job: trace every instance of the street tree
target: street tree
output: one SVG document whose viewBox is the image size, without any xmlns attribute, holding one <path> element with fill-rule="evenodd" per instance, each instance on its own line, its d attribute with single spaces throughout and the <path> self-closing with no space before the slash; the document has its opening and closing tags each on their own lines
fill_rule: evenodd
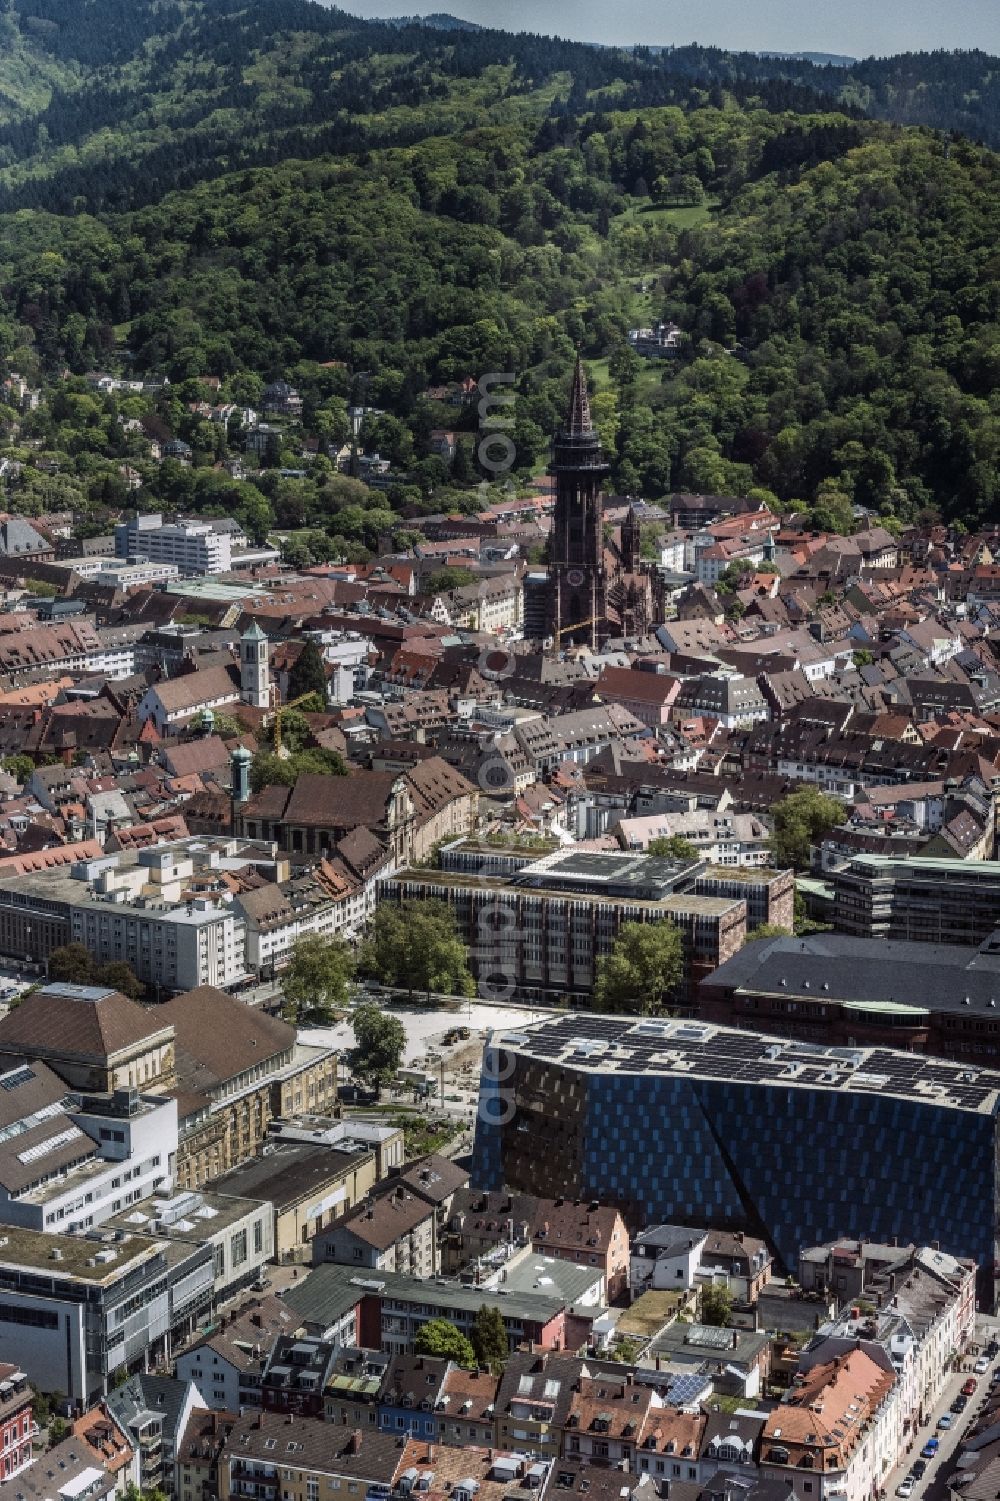
<svg viewBox="0 0 1000 1501">
<path fill-rule="evenodd" d="M 394 1078 L 398 1071 L 404 1053 L 406 1038 L 405 1029 L 399 1018 L 386 1013 L 373 1002 L 356 1007 L 351 1019 L 356 1045 L 348 1054 L 348 1064 L 353 1074 L 379 1091 Z"/>
<path fill-rule="evenodd" d="M 683 979 L 684 971 L 683 941 L 680 929 L 670 921 L 651 923 L 633 922 L 622 924 L 610 953 L 598 959 L 594 996 L 594 1007 L 601 1011 L 659 1015 L 667 1010 Z"/>
<path fill-rule="evenodd" d="M 324 707 L 327 700 L 327 679 L 322 655 L 318 646 L 312 638 L 306 638 L 301 651 L 289 670 L 288 679 L 287 697 L 290 701 L 308 693 L 316 693 L 320 698 Z"/>
<path fill-rule="evenodd" d="M 348 999 L 348 986 L 354 970 L 353 954 L 348 945 L 339 937 L 325 938 L 313 934 L 299 938 L 293 948 L 290 962 L 282 977 L 282 988 L 290 1017 L 298 1022 L 304 1019 L 328 1019 L 336 1009 L 346 1007 Z"/>
<path fill-rule="evenodd" d="M 468 963 L 468 950 L 459 935 L 451 909 L 445 902 L 433 901 L 406 901 L 399 904 L 383 903 L 377 910 L 368 936 L 362 948 L 361 965 L 362 971 L 385 985 L 407 990 L 411 996 L 417 991 L 473 995 L 474 986 Z"/>
<path fill-rule="evenodd" d="M 132 999 L 138 999 L 144 992 L 144 987 L 126 961 L 118 960 L 101 963 L 82 943 L 72 942 L 51 951 L 48 960 L 48 977 L 50 981 L 78 985 L 102 985 L 121 992 Z"/>
<path fill-rule="evenodd" d="M 670 835 L 668 836 L 659 836 L 651 840 L 645 852 L 649 855 L 679 860 L 690 860 L 698 858 L 698 852 L 695 846 L 681 835 Z"/>
<path fill-rule="evenodd" d="M 509 1353 L 509 1341 L 502 1315 L 498 1307 L 482 1304 L 477 1311 L 471 1333 L 471 1339 L 478 1365 L 497 1374 L 502 1370 Z"/>
<path fill-rule="evenodd" d="M 728 1287 L 720 1284 L 712 1284 L 703 1287 L 701 1299 L 701 1319 L 703 1324 L 718 1327 L 727 1327 L 730 1321 L 733 1305 L 733 1297 Z"/>
<path fill-rule="evenodd" d="M 809 868 L 812 846 L 818 844 L 834 828 L 844 820 L 844 806 L 836 799 L 811 786 L 803 786 L 776 802 L 771 809 L 773 832 L 769 842 L 773 864 L 778 867 L 805 870 Z"/>
</svg>

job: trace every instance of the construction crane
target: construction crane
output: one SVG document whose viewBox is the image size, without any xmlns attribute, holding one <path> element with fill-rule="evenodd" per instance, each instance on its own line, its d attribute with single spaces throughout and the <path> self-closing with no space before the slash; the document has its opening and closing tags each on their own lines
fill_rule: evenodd
<svg viewBox="0 0 1000 1501">
<path fill-rule="evenodd" d="M 274 721 L 274 752 L 279 758 L 286 759 L 290 753 L 283 749 L 281 736 L 282 716 L 286 711 L 293 709 L 304 702 L 317 696 L 314 689 L 290 701 L 280 705 L 275 712 Z"/>
<path fill-rule="evenodd" d="M 554 631 L 548 639 L 547 643 L 552 650 L 559 651 L 559 639 L 563 636 L 571 633 L 597 622 L 601 617 L 593 616 L 562 627 Z"/>
</svg>

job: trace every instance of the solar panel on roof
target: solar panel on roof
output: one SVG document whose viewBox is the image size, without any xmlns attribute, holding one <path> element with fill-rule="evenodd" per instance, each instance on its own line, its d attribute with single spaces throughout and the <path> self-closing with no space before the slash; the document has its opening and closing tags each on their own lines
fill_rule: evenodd
<svg viewBox="0 0 1000 1501">
<path fill-rule="evenodd" d="M 669 1387 L 667 1400 L 671 1405 L 682 1406 L 695 1401 L 704 1390 L 707 1384 L 707 1378 L 703 1375 L 695 1373 L 679 1375 Z"/>
</svg>

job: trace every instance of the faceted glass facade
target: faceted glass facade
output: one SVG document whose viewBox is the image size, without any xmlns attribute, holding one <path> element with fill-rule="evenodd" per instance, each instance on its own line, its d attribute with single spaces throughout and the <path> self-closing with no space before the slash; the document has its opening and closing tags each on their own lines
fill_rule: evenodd
<svg viewBox="0 0 1000 1501">
<path fill-rule="evenodd" d="M 937 1241 L 952 1254 L 974 1258 L 981 1268 L 984 1293 L 995 1260 L 994 1231 L 997 1200 L 996 1117 L 891 1094 L 677 1077 L 649 1072 L 588 1072 L 503 1051 L 487 1055 L 477 1130 L 473 1181 L 482 1188 L 510 1188 L 618 1203 L 633 1226 L 661 1222 L 744 1228 L 764 1234 L 788 1269 L 796 1267 L 799 1248 L 843 1236 L 922 1243 Z"/>
</svg>

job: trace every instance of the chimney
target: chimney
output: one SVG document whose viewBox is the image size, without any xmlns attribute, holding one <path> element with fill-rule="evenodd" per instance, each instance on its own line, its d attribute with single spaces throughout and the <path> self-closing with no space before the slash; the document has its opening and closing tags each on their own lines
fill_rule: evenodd
<svg viewBox="0 0 1000 1501">
<path fill-rule="evenodd" d="M 362 1429 L 355 1429 L 352 1433 L 349 1443 L 349 1452 L 354 1455 L 360 1454 L 362 1443 Z"/>
</svg>

